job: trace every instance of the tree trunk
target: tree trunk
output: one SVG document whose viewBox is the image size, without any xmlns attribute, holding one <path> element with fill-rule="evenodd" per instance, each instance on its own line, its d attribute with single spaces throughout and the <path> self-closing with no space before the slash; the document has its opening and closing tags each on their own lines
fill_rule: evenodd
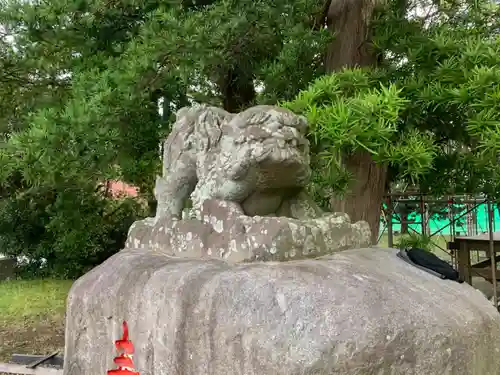
<svg viewBox="0 0 500 375">
<path fill-rule="evenodd" d="M 256 92 L 252 79 L 234 67 L 226 73 L 228 74 L 219 81 L 219 89 L 222 95 L 223 108 L 230 113 L 236 113 L 241 111 L 252 105 L 256 97 Z"/>
<path fill-rule="evenodd" d="M 326 70 L 331 72 L 339 70 L 345 67 L 364 66 L 372 66 L 376 65 L 380 57 L 371 46 L 371 34 L 370 25 L 374 10 L 378 0 L 331 0 L 326 19 L 328 29 L 336 36 L 332 42 L 328 46 L 326 58 Z"/>
<path fill-rule="evenodd" d="M 372 231 L 372 242 L 376 243 L 379 231 L 381 208 L 383 199 L 386 192 L 386 182 L 387 168 L 376 165 L 371 156 L 368 152 L 358 152 L 349 156 L 344 159 L 344 166 L 353 175 L 353 182 L 347 194 L 342 197 L 332 197 L 331 202 L 331 210 L 337 212 L 344 212 L 348 214 L 353 222 L 361 220 L 367 221 Z"/>
<path fill-rule="evenodd" d="M 409 221 L 408 214 L 408 209 L 405 203 L 401 204 L 400 202 L 400 210 L 401 230 L 401 234 L 408 234 L 409 230 L 408 219 Z"/>
<path fill-rule="evenodd" d="M 374 10 L 378 0 L 331 0 L 326 22 L 329 30 L 337 36 L 329 45 L 326 56 L 325 66 L 327 71 L 332 72 L 337 71 L 345 67 L 366 66 L 376 66 L 380 57 L 373 49 L 371 45 L 371 34 L 370 25 Z M 387 166 L 375 164 L 370 154 L 364 151 L 360 151 L 353 154 L 345 155 L 343 162 L 345 166 L 353 175 L 353 182 L 347 195 L 343 197 L 331 197 L 331 210 L 345 212 L 350 216 L 352 221 L 364 220 L 368 222 L 372 231 L 372 242 L 377 243 L 382 202 L 386 192 L 387 172 Z"/>
</svg>

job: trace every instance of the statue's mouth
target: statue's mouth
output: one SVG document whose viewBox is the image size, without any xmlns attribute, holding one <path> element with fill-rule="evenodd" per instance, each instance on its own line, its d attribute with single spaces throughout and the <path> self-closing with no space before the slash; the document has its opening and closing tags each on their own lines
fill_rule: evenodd
<svg viewBox="0 0 500 375">
<path fill-rule="evenodd" d="M 255 155 L 256 174 L 257 184 L 260 188 L 271 187 L 283 188 L 305 186 L 308 182 L 310 178 L 310 172 L 307 145 L 306 143 L 294 138 L 285 140 L 281 139 L 275 139 L 266 146 L 262 153 Z"/>
<path fill-rule="evenodd" d="M 260 148 L 257 144 L 253 147 L 253 158 L 259 165 L 263 166 L 275 164 L 279 164 L 283 166 L 292 165 L 299 167 L 308 161 L 308 146 L 306 138 L 294 137 L 273 137 L 262 141 Z"/>
<path fill-rule="evenodd" d="M 280 151 L 284 151 L 286 153 L 290 153 L 294 155 L 299 154 L 304 154 L 306 150 L 306 146 L 307 144 L 305 140 L 300 138 L 295 137 L 291 138 L 287 138 L 283 137 L 284 138 L 274 138 L 264 141 L 264 145 L 271 149 Z"/>
<path fill-rule="evenodd" d="M 273 131 L 260 127 L 249 127 L 246 131 L 233 141 L 236 147 L 243 147 L 245 151 L 240 160 L 235 161 L 233 169 L 227 173 L 232 180 L 251 179 L 260 186 L 276 185 L 280 187 L 304 186 L 308 181 L 310 176 L 309 161 L 309 149 L 307 139 L 296 129 L 288 127 Z"/>
<path fill-rule="evenodd" d="M 250 153 L 249 157 L 258 163 L 274 160 L 274 161 L 279 162 L 286 163 L 288 159 L 307 158 L 308 154 L 308 142 L 304 137 L 286 136 L 280 135 L 282 136 L 270 136 L 260 139 L 253 137 L 246 137 L 243 142 L 249 146 Z"/>
</svg>

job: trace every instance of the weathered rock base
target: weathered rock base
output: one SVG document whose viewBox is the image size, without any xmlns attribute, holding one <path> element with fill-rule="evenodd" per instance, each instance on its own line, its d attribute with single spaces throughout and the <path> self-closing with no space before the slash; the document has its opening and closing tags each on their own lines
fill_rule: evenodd
<svg viewBox="0 0 500 375">
<path fill-rule="evenodd" d="M 141 375 L 285 375 L 313 374 L 344 375 L 500 375 L 500 315 L 481 293 L 468 285 L 439 279 L 398 259 L 394 249 L 369 248 L 344 251 L 318 259 L 284 262 L 255 263 L 232 265 L 222 260 L 202 260 L 174 258 L 142 250 L 129 250 L 118 253 L 77 281 L 70 292 L 68 302 L 64 375 L 98 375 L 113 367 L 115 353 L 113 342 L 120 335 L 122 319 L 128 321 L 131 338 L 136 346 L 135 365 Z"/>
<path fill-rule="evenodd" d="M 197 214 L 198 218 L 177 220 L 165 217 L 157 219 L 150 218 L 134 223 L 129 230 L 126 248 L 146 249 L 168 255 L 191 258 L 220 258 L 233 262 L 266 261 L 283 261 L 316 257 L 344 250 L 370 246 L 371 236 L 369 225 L 362 221 L 351 223 L 349 216 L 344 213 L 325 213 L 318 217 L 302 220 L 279 216 L 246 216 L 236 203 L 214 200 L 208 200 L 203 203 L 202 208 Z"/>
</svg>

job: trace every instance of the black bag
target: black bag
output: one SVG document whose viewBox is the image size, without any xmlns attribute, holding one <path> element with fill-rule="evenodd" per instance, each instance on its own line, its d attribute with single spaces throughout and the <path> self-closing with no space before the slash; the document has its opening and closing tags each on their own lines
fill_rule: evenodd
<svg viewBox="0 0 500 375">
<path fill-rule="evenodd" d="M 422 269 L 432 271 L 431 273 L 435 274 L 441 278 L 459 282 L 459 283 L 463 283 L 463 280 L 460 279 L 459 274 L 452 266 L 438 257 L 434 254 L 430 252 L 423 249 L 417 248 L 410 248 L 412 249 L 403 250 L 401 251 L 405 253 L 400 255 L 407 255 L 405 256 L 399 256 L 404 259 L 407 258 L 415 265 Z"/>
</svg>

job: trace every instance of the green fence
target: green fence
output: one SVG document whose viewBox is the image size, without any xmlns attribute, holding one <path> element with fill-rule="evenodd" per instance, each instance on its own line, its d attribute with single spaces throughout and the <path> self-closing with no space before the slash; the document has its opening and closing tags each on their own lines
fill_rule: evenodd
<svg viewBox="0 0 500 375">
<path fill-rule="evenodd" d="M 447 208 L 439 214 L 435 214 L 428 218 L 430 233 L 434 233 L 445 227 L 440 233 L 444 235 L 448 235 L 452 233 L 452 226 L 449 222 L 454 221 L 453 226 L 456 234 L 468 234 L 467 219 L 467 215 L 460 216 L 466 213 L 468 208 L 464 205 L 455 205 L 453 210 L 454 212 L 453 216 L 455 219 L 451 220 L 447 217 L 448 213 Z M 488 231 L 488 217 L 487 204 L 484 203 L 477 206 L 474 210 L 476 217 L 474 228 L 471 228 L 473 233 L 480 233 Z M 410 232 L 414 231 L 422 233 L 421 218 L 421 214 L 416 212 L 412 212 L 408 214 L 408 220 L 414 223 L 408 225 Z M 394 214 L 392 220 L 393 233 L 401 232 L 401 224 L 398 215 Z M 495 205 L 494 210 L 493 231 L 500 230 L 500 215 Z M 387 227 L 382 217 L 381 219 L 381 232 Z"/>
</svg>

